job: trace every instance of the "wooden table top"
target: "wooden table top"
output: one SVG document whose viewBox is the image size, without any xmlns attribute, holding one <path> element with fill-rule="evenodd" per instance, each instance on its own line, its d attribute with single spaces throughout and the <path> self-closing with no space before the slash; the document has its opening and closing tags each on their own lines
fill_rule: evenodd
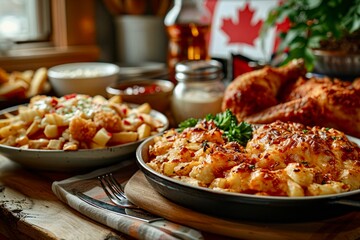
<svg viewBox="0 0 360 240">
<path fill-rule="evenodd" d="M 53 193 L 51 189 L 51 185 L 53 181 L 67 178 L 75 174 L 65 174 L 33 171 L 25 168 L 11 161 L 0 155 L 0 239 L 6 238 L 11 239 L 108 239 L 112 237 L 115 239 L 129 239 L 124 234 L 117 232 L 82 215 L 60 201 Z"/>
<path fill-rule="evenodd" d="M 86 173 L 58 173 L 54 172 L 38 171 L 27 169 L 11 161 L 0 155 L 0 240 L 7 239 L 52 239 L 56 240 L 65 239 L 122 239 L 129 239 L 129 237 L 106 226 L 96 222 L 78 212 L 59 200 L 51 190 L 51 186 L 54 181 L 59 181 L 75 175 Z M 232 238 L 218 235 L 211 233 L 203 232 L 206 240 L 219 239 L 232 239 Z"/>
</svg>

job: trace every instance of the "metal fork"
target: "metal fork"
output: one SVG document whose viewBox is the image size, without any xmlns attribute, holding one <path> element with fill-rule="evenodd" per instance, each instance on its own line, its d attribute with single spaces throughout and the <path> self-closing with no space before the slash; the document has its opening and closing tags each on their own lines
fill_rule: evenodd
<svg viewBox="0 0 360 240">
<path fill-rule="evenodd" d="M 123 186 L 115 179 L 112 173 L 111 173 L 106 174 L 101 176 L 98 176 L 98 180 L 99 180 L 102 187 L 106 194 L 113 203 L 121 207 L 126 208 L 138 209 L 139 207 L 130 202 L 125 195 Z"/>
<path fill-rule="evenodd" d="M 104 175 L 98 176 L 101 185 L 106 194 L 114 204 L 120 207 L 124 208 L 126 215 L 139 218 L 143 221 L 145 221 L 152 226 L 172 235 L 177 239 L 192 240 L 204 239 L 202 235 L 199 231 L 178 224 L 167 220 L 159 216 L 153 214 L 149 212 L 138 207 L 129 201 L 125 195 L 123 186 L 115 179 L 112 173 L 109 173 Z"/>
</svg>

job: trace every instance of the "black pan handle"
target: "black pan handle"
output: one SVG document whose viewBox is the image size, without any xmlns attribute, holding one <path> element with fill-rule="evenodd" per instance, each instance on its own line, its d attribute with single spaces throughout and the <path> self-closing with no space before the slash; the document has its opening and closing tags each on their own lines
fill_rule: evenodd
<svg viewBox="0 0 360 240">
<path fill-rule="evenodd" d="M 360 201 L 356 200 L 344 199 L 338 199 L 340 200 L 332 201 L 331 203 L 339 205 L 349 206 L 351 207 L 358 208 L 359 211 L 360 209 Z"/>
</svg>

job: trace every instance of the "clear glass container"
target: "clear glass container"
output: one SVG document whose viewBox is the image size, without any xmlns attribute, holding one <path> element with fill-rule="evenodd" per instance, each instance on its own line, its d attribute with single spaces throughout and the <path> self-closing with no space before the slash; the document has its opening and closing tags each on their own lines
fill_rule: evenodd
<svg viewBox="0 0 360 240">
<path fill-rule="evenodd" d="M 216 114 L 221 112 L 221 106 L 225 89 L 224 83 L 222 82 L 223 76 L 222 66 L 220 62 L 213 60 L 187 60 L 181 62 L 176 65 L 176 79 L 178 82 L 173 92 L 172 103 L 172 111 L 176 125 L 189 118 L 203 118 L 208 114 Z"/>
<path fill-rule="evenodd" d="M 184 60 L 206 60 L 210 59 L 208 49 L 208 42 L 211 25 L 211 19 L 210 14 L 205 7 L 202 0 L 175 0 L 173 8 L 169 11 L 165 17 L 164 22 L 169 41 L 168 47 L 167 60 L 170 80 L 175 81 L 175 64 Z"/>
</svg>

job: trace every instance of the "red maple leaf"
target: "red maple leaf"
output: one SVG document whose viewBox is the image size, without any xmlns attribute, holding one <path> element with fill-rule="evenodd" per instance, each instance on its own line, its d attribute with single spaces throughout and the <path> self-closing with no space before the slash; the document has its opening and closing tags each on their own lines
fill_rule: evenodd
<svg viewBox="0 0 360 240">
<path fill-rule="evenodd" d="M 259 36 L 259 31 L 264 21 L 260 20 L 255 24 L 252 24 L 252 19 L 254 14 L 254 10 L 250 8 L 249 3 L 247 2 L 244 9 L 239 9 L 237 23 L 236 23 L 230 18 L 224 18 L 222 22 L 221 30 L 228 36 L 228 43 L 241 43 L 248 44 L 254 46 L 254 42 Z"/>
</svg>

